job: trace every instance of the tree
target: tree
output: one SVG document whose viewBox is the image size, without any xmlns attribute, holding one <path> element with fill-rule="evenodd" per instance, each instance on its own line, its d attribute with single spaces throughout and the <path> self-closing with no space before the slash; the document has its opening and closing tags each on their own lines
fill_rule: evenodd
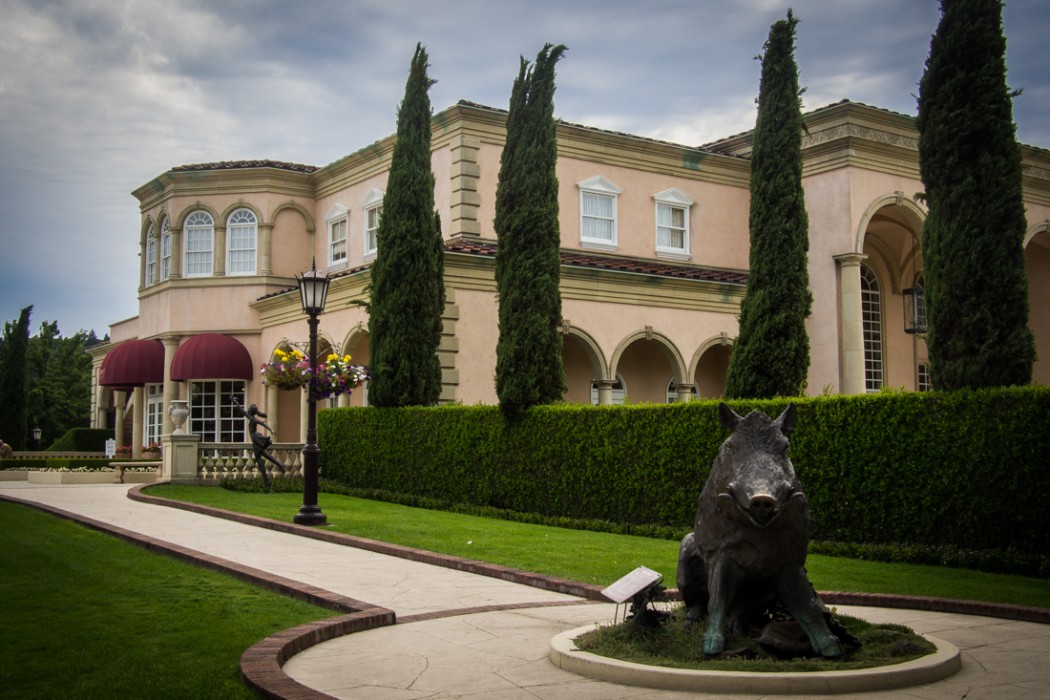
<svg viewBox="0 0 1050 700">
<path fill-rule="evenodd" d="M 372 268 L 369 328 L 371 358 L 369 400 L 375 406 L 431 405 L 437 403 L 441 392 L 441 367 L 437 353 L 442 331 L 442 315 L 445 303 L 443 242 L 438 218 L 434 209 L 434 178 L 431 168 L 431 110 L 428 91 L 433 82 L 427 77 L 428 57 L 424 48 L 417 44 L 398 117 L 397 135 L 377 238 L 377 256 Z"/>
<path fill-rule="evenodd" d="M 36 335 L 29 339 L 27 351 L 27 368 L 26 413 L 33 427 L 39 427 L 46 441 L 50 442 L 62 436 L 71 428 L 88 426 L 90 416 L 91 358 L 85 351 L 92 336 L 82 330 L 68 338 L 62 337 L 56 323 L 44 321 Z"/>
<path fill-rule="evenodd" d="M 1036 350 L 1028 322 L 1028 298 L 1023 245 L 1027 225 L 1022 192 L 1021 158 L 1012 117 L 1012 94 L 1007 86 L 1001 0 L 942 0 L 940 21 L 932 40 L 918 99 L 918 119 L 920 168 L 929 214 L 923 225 L 922 244 L 928 331 L 927 340 L 933 385 L 941 390 L 1029 384 Z"/>
<path fill-rule="evenodd" d="M 0 439 L 9 444 L 16 450 L 25 449 L 28 435 L 28 418 L 26 412 L 27 388 L 26 384 L 27 364 L 27 353 L 29 338 L 29 326 L 32 306 L 22 308 L 17 321 L 5 323 L 3 337 L 0 341 Z"/>
<path fill-rule="evenodd" d="M 801 181 L 802 172 L 801 139 L 803 127 L 797 65 L 794 58 L 795 29 L 798 21 L 789 9 L 786 19 L 772 24 L 761 62 L 758 110 L 751 157 L 749 226 L 750 232 L 749 276 L 746 294 L 742 304 L 739 336 L 734 346 L 727 377 L 726 395 L 732 397 L 767 398 L 778 396 L 796 396 L 804 393 L 809 365 L 809 343 L 805 325 L 812 303 L 807 270 L 808 240 L 808 220 Z"/>
<path fill-rule="evenodd" d="M 545 44 L 531 69 L 522 57 L 518 76 L 513 85 L 507 121 L 507 139 L 502 153 L 496 197 L 495 229 L 499 243 L 496 260 L 496 278 L 499 307 L 499 338 L 497 346 L 496 388 L 503 414 L 513 419 L 531 406 L 559 401 L 566 390 L 562 354 L 560 278 L 560 232 L 558 216 L 557 144 L 553 102 L 556 64 L 566 50 L 566 46 Z"/>
</svg>

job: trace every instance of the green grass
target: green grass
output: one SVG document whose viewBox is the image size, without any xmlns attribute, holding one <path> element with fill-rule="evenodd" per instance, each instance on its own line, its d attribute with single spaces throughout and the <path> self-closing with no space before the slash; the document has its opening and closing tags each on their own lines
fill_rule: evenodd
<svg viewBox="0 0 1050 700">
<path fill-rule="evenodd" d="M 534 525 L 410 507 L 323 492 L 318 499 L 332 531 L 483 561 L 587 583 L 608 585 L 641 564 L 662 573 L 667 587 L 674 587 L 678 544 L 672 541 Z M 811 555 L 806 566 L 817 590 L 905 594 L 1026 605 L 1050 608 L 1050 580 L 912 564 L 884 563 Z M 210 487 L 158 485 L 147 490 L 151 495 L 182 500 L 289 522 L 301 503 L 300 494 L 278 493 L 245 493 Z"/>
<path fill-rule="evenodd" d="M 725 654 L 712 657 L 703 655 L 703 630 L 686 625 L 683 608 L 678 607 L 666 623 L 657 628 L 644 628 L 630 621 L 616 625 L 601 626 L 578 637 L 574 642 L 582 650 L 603 656 L 646 665 L 703 670 L 754 672 L 802 672 L 855 670 L 897 664 L 935 652 L 935 646 L 906 627 L 892 624 L 874 624 L 851 616 L 837 616 L 837 620 L 860 642 L 859 648 L 845 645 L 846 655 L 837 659 L 813 658 L 778 659 L 764 649 L 753 639 L 759 636 L 757 629 L 752 637 L 727 633 Z"/>
<path fill-rule="evenodd" d="M 239 657 L 249 646 L 277 631 L 336 614 L 217 573 L 157 555 L 121 540 L 23 506 L 0 502 L 0 698 L 190 698 L 245 699 L 258 697 L 239 678 Z"/>
</svg>

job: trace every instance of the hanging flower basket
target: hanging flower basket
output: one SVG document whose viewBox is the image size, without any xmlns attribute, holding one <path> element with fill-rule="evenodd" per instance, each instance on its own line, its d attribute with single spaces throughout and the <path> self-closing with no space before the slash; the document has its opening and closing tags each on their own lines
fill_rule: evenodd
<svg viewBox="0 0 1050 700">
<path fill-rule="evenodd" d="M 275 351 L 275 361 L 261 366 L 262 380 L 264 384 L 286 390 L 299 389 L 308 389 L 311 398 L 315 401 L 350 393 L 355 388 L 370 378 L 367 367 L 351 364 L 351 355 L 329 354 L 323 363 L 318 364 L 315 373 L 311 373 L 308 359 L 301 351 L 294 349 L 290 352 Z"/>
</svg>

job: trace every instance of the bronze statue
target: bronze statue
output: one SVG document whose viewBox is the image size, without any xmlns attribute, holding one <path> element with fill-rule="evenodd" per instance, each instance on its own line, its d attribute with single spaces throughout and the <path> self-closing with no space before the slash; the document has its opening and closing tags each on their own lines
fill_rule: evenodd
<svg viewBox="0 0 1050 700">
<path fill-rule="evenodd" d="M 234 411 L 249 421 L 249 427 L 255 462 L 267 489 L 271 487 L 271 483 L 263 460 L 267 460 L 277 466 L 283 476 L 285 472 L 284 466 L 279 462 L 267 451 L 272 443 L 272 439 L 270 435 L 260 432 L 259 428 L 265 428 L 271 435 L 275 431 L 263 420 L 268 416 L 259 410 L 256 405 L 252 404 L 245 410 L 234 401 Z"/>
<path fill-rule="evenodd" d="M 742 418 L 723 403 L 719 408 L 722 424 L 733 432 L 722 445 L 699 499 L 694 529 L 681 542 L 677 579 L 690 622 L 700 621 L 706 609 L 707 619 L 703 640 L 705 655 L 719 654 L 724 650 L 726 625 L 735 632 L 744 632 L 778 601 L 803 628 L 814 651 L 829 658 L 843 655 L 842 644 L 830 629 L 822 606 L 805 572 L 810 523 L 809 507 L 788 455 L 789 437 L 797 418 L 793 403 L 775 421 L 756 411 Z"/>
</svg>

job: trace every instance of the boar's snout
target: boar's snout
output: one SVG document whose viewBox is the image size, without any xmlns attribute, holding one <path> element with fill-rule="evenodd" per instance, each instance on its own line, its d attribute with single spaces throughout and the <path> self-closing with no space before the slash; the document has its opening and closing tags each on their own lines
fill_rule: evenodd
<svg viewBox="0 0 1050 700">
<path fill-rule="evenodd" d="M 761 494 L 752 497 L 748 509 L 748 513 L 755 522 L 760 525 L 767 525 L 773 518 L 778 510 L 776 501 L 771 495 Z"/>
</svg>

